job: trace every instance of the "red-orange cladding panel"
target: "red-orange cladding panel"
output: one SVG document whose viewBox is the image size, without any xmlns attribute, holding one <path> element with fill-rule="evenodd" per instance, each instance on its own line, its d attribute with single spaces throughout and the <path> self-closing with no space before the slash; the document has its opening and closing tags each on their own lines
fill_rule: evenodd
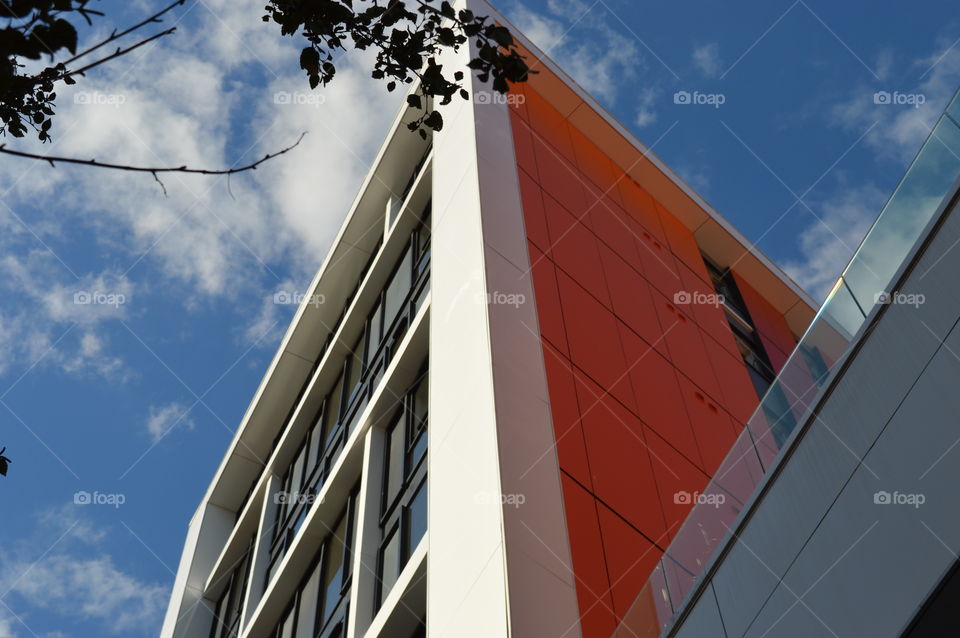
<svg viewBox="0 0 960 638">
<path fill-rule="evenodd" d="M 611 304 L 598 249 L 598 242 L 592 232 L 582 222 L 566 211 L 562 205 L 549 195 L 544 195 L 544 203 L 546 216 L 552 247 L 552 257 L 558 266 L 609 308 Z"/>
<path fill-rule="evenodd" d="M 657 543 L 665 547 L 676 533 L 691 508 L 690 496 L 695 492 L 702 491 L 710 478 L 654 432 L 648 428 L 645 439 L 648 444 L 654 473 L 667 527 L 666 537 Z"/>
<path fill-rule="evenodd" d="M 541 139 L 570 161 L 574 161 L 575 156 L 569 133 L 569 125 L 563 116 L 539 94 L 530 87 L 525 87 L 525 105 L 529 122 L 535 139 Z"/>
<path fill-rule="evenodd" d="M 546 374 L 559 463 L 561 468 L 589 489 L 594 489 L 589 468 L 588 459 L 573 373 L 569 361 L 548 344 L 544 344 L 544 353 Z"/>
<path fill-rule="evenodd" d="M 539 179 L 539 175 L 536 162 L 533 143 L 534 137 L 532 132 L 528 123 L 513 113 L 511 118 L 515 150 L 518 165 L 536 179 Z"/>
<path fill-rule="evenodd" d="M 523 210 L 525 226 L 528 240 L 544 251 L 549 249 L 550 243 L 543 203 L 542 191 L 534 179 L 525 171 L 521 168 L 518 172 L 521 200 Z"/>
<path fill-rule="evenodd" d="M 630 377 L 637 399 L 638 409 L 636 413 L 643 422 L 657 432 L 692 461 L 697 461 L 697 448 L 680 389 L 677 372 L 670 362 L 630 332 L 621 324 L 620 328 L 626 356 L 630 367 Z"/>
<path fill-rule="evenodd" d="M 654 303 L 665 331 L 665 339 L 668 345 L 671 360 L 678 369 L 711 396 L 717 398 L 721 396 L 720 387 L 710 363 L 699 326 L 681 308 L 654 292 Z"/>
<path fill-rule="evenodd" d="M 576 576 L 582 634 L 584 638 L 609 638 L 616 625 L 603 545 L 597 511 L 597 504 L 593 496 L 578 485 L 566 475 L 561 473 L 562 484 L 570 539 L 573 570 Z"/>
<path fill-rule="evenodd" d="M 619 619 L 625 615 L 662 554 L 661 550 L 635 530 L 609 509 L 600 504 L 598 511 L 612 594 L 614 609 Z"/>
<path fill-rule="evenodd" d="M 625 261 L 605 245 L 601 244 L 599 249 L 606 281 L 610 291 L 613 307 L 617 317 L 649 344 L 657 344 L 663 333 L 653 302 L 653 298 L 649 286 L 644 278 Z M 662 351 L 666 352 L 665 342 L 662 346 Z"/>
<path fill-rule="evenodd" d="M 636 406 L 617 329 L 617 321 L 611 312 L 605 308 L 574 281 L 562 272 L 557 272 L 562 306 L 570 344 L 571 359 L 575 365 L 583 370 L 591 379 L 632 409 Z"/>
<path fill-rule="evenodd" d="M 583 428 L 593 481 L 595 495 L 650 538 L 659 538 L 665 530 L 665 522 L 661 511 L 649 454 L 641 422 L 613 398 L 582 375 L 576 375 L 577 396 L 582 410 Z"/>
</svg>

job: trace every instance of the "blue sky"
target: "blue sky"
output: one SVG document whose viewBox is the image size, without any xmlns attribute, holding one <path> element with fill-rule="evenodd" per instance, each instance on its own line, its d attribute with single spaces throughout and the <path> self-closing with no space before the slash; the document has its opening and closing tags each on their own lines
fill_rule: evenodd
<svg viewBox="0 0 960 638">
<path fill-rule="evenodd" d="M 143 164 L 221 166 L 251 161 L 310 132 L 296 152 L 230 181 L 204 178 L 167 178 L 168 198 L 151 178 L 4 159 L 0 162 L 0 440 L 13 460 L 10 476 L 0 482 L 0 636 L 153 636 L 158 632 L 186 527 L 295 309 L 273 301 L 278 293 L 302 291 L 322 259 L 399 102 L 366 78 L 363 55 L 347 53 L 332 87 L 311 94 L 297 71 L 299 44 L 261 23 L 262 1 L 204 0 L 178 10 L 179 32 L 62 92 L 50 152 Z M 786 1 L 762 3 L 674 3 L 625 0 L 500 2 L 499 7 L 750 239 L 818 297 L 839 272 L 960 81 L 960 21 L 948 3 Z M 97 24 L 105 31 L 164 4 L 143 0 L 131 3 L 100 1 L 110 16 Z M 106 504 L 76 505 L 76 492 L 98 493 Z M 875 104 L 879 90 L 916 104 Z M 291 93 L 291 104 L 276 104 L 277 92 Z M 686 91 L 694 103 L 676 103 L 675 94 Z"/>
</svg>

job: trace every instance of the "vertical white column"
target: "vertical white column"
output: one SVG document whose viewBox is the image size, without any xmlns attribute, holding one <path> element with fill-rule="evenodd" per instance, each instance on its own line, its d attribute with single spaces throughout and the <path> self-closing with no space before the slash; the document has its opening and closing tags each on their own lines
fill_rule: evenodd
<svg viewBox="0 0 960 638">
<path fill-rule="evenodd" d="M 365 438 L 364 456 L 360 490 L 357 500 L 356 539 L 352 569 L 353 578 L 348 625 L 348 638 L 360 638 L 365 634 L 371 623 L 376 605 L 377 581 L 376 570 L 379 546 L 379 520 L 381 487 L 383 479 L 385 443 L 384 431 L 378 427 L 370 427 Z"/>
<path fill-rule="evenodd" d="M 485 299 L 486 292 L 475 121 L 471 104 L 457 97 L 448 107 L 441 107 L 445 127 L 434 138 L 430 353 L 430 449 L 428 455 L 428 509 L 427 628 L 429 638 L 474 636 L 492 638 L 509 636 L 502 512 L 500 507 L 480 503 L 501 493 L 489 328 Z M 447 49 L 441 59 L 445 70 L 464 69 L 470 52 L 464 47 L 458 54 Z"/>
<path fill-rule="evenodd" d="M 445 125 L 435 142 L 434 201 L 438 215 L 434 231 L 433 300 L 431 332 L 431 525 L 428 570 L 428 629 L 431 637 L 451 635 L 580 636 L 579 614 L 562 491 L 520 195 L 509 106 L 469 71 L 472 96 L 484 91 L 491 99 L 461 101 L 444 113 Z M 464 68 L 472 53 L 464 46 L 456 59 L 444 60 L 445 68 Z M 489 15 L 493 10 L 483 1 L 464 1 L 478 15 Z"/>
<path fill-rule="evenodd" d="M 270 475 L 264 488 L 265 492 L 255 538 L 252 557 L 248 584 L 242 611 L 241 628 L 245 628 L 251 616 L 256 609 L 264 592 L 264 585 L 270 558 L 270 547 L 274 533 L 273 525 L 276 518 L 276 512 L 278 505 L 275 497 L 282 488 L 282 480 L 275 475 Z"/>
</svg>

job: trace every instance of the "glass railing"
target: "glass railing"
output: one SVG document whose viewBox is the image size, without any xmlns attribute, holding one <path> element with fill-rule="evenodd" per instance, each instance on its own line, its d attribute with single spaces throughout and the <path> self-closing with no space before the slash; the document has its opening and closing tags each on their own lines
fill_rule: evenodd
<svg viewBox="0 0 960 638">
<path fill-rule="evenodd" d="M 808 417 L 821 387 L 825 384 L 875 305 L 890 302 L 892 279 L 960 176 L 960 95 L 959 91 L 928 137 L 902 179 L 797 346 L 762 399 L 756 411 L 707 486 L 701 492 L 614 635 L 642 638 L 657 638 L 679 610 L 715 551 L 722 546 L 732 525 L 774 462 L 791 431 Z"/>
</svg>

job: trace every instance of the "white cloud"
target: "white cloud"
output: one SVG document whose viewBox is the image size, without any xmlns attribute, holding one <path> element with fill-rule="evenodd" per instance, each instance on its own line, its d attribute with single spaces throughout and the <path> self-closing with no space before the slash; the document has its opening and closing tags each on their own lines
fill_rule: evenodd
<svg viewBox="0 0 960 638">
<path fill-rule="evenodd" d="M 0 638 L 16 638 L 16 634 L 13 627 L 13 619 L 5 617 L 7 613 L 6 610 L 0 609 Z"/>
<path fill-rule="evenodd" d="M 802 258 L 784 263 L 784 270 L 818 300 L 823 301 L 880 211 L 887 195 L 874 185 L 868 184 L 857 188 L 845 188 L 842 184 L 839 195 L 820 204 L 812 207 L 820 219 L 814 222 L 798 236 L 798 242 Z"/>
<path fill-rule="evenodd" d="M 165 175 L 167 198 L 150 176 L 16 160 L 0 165 L 0 177 L 10 190 L 0 196 L 29 226 L 29 230 L 0 208 L 0 273 L 25 287 L 18 294 L 23 303 L 0 310 L 0 366 L 28 367 L 73 322 L 79 329 L 57 348 L 62 370 L 117 375 L 122 369 L 102 328 L 144 312 L 135 293 L 141 289 L 169 296 L 187 310 L 200 311 L 224 298 L 260 298 L 279 280 L 309 281 L 336 232 L 403 97 L 386 93 L 382 84 L 369 78 L 369 55 L 354 52 L 339 59 L 337 77 L 328 88 L 311 93 L 297 63 L 299 39 L 281 36 L 276 25 L 261 22 L 262 3 L 254 0 L 211 0 L 198 6 L 173 36 L 91 72 L 74 87 L 60 87 L 53 145 L 20 139 L 17 148 L 124 163 L 218 168 L 248 163 L 295 141 L 302 132 L 310 131 L 298 149 L 251 172 L 227 178 Z M 127 304 L 73 304 L 74 293 L 102 291 L 126 295 Z M 322 97 L 323 103 L 275 104 L 273 96 L 278 90 Z M 253 335 L 264 322 L 238 306 L 241 335 Z M 91 260 L 75 255 L 109 254 L 110 269 L 81 268 Z M 72 238 L 81 232 L 94 238 L 81 244 Z M 55 247 L 56 258 L 39 242 Z"/>
<path fill-rule="evenodd" d="M 698 166 L 682 165 L 677 167 L 677 172 L 683 180 L 701 195 L 704 195 L 710 184 L 710 180 L 709 169 L 703 166 Z"/>
<path fill-rule="evenodd" d="M 692 55 L 694 65 L 706 78 L 714 78 L 718 76 L 721 70 L 721 63 L 718 44 L 714 43 L 710 43 L 695 48 Z"/>
<path fill-rule="evenodd" d="M 28 628 L 35 616 L 42 616 L 45 625 L 60 621 L 68 629 L 80 622 L 92 622 L 106 633 L 125 636 L 146 634 L 159 627 L 169 592 L 167 584 L 144 581 L 120 567 L 101 545 L 107 534 L 89 522 L 79 518 L 74 511 L 78 506 L 67 506 L 58 510 L 51 510 L 41 517 L 41 526 L 30 539 L 15 547 L 7 547 L 0 561 L 0 586 L 6 593 L 5 602 Z M 17 627 L 20 623 L 8 613 L 0 615 L 0 638 L 10 638 L 22 634 Z M 46 522 L 55 518 L 64 525 L 50 527 Z M 61 633 L 56 631 L 45 635 L 52 637 Z M 26 630 L 26 635 L 34 635 L 32 630 Z"/>
<path fill-rule="evenodd" d="M 522 5 L 517 5 L 509 12 L 511 20 L 534 44 L 552 58 L 585 89 L 599 98 L 612 103 L 617 99 L 620 89 L 629 84 L 628 80 L 636 76 L 643 60 L 633 39 L 611 28 L 608 22 L 596 13 L 600 10 L 577 0 L 549 0 L 547 4 L 549 15 L 539 14 Z"/>
<path fill-rule="evenodd" d="M 75 615 L 81 619 L 97 621 L 113 634 L 122 635 L 135 630 L 142 630 L 147 623 L 158 623 L 168 592 L 164 585 L 144 583 L 119 569 L 110 557 L 105 555 L 90 558 L 60 554 L 46 557 L 13 586 L 13 591 L 31 602 L 34 606 L 68 616 Z M 21 563 L 14 569 L 27 569 Z"/>
<path fill-rule="evenodd" d="M 86 274 L 75 280 L 48 251 L 21 248 L 23 241 L 12 241 L 8 235 L 0 244 L 8 252 L 0 261 L 0 294 L 14 302 L 0 306 L 0 374 L 14 363 L 29 366 L 39 362 L 68 373 L 93 374 L 116 380 L 124 379 L 127 374 L 120 359 L 110 353 L 106 337 L 101 333 L 103 324 L 113 319 L 126 318 L 134 295 L 132 283 L 121 274 L 110 270 L 95 274 Z"/>
<path fill-rule="evenodd" d="M 844 101 L 834 106 L 829 112 L 830 123 L 858 133 L 863 133 L 870 126 L 874 127 L 867 136 L 866 142 L 886 156 L 902 162 L 910 160 L 918 150 L 960 83 L 960 50 L 944 44 L 929 56 L 914 61 L 910 64 L 909 76 L 921 78 L 914 84 L 895 85 L 885 79 L 892 75 L 893 59 L 887 54 L 881 55 L 879 66 L 882 80 L 876 87 L 859 87 Z M 922 96 L 923 103 L 915 107 L 910 104 L 876 103 L 875 96 L 879 92 L 915 96 Z"/>
<path fill-rule="evenodd" d="M 196 425 L 187 415 L 191 407 L 178 403 L 171 403 L 164 406 L 151 406 L 146 424 L 146 429 L 153 443 L 157 443 L 171 432 L 174 428 L 193 429 Z"/>
<path fill-rule="evenodd" d="M 830 121 L 859 135 L 873 125 L 864 142 L 879 151 L 878 156 L 907 163 L 917 152 L 960 82 L 960 51 L 951 48 L 951 43 L 941 43 L 937 51 L 910 64 L 911 75 L 921 78 L 915 85 L 895 86 L 884 84 L 874 87 L 861 87 L 852 96 L 829 111 Z M 785 270 L 818 299 L 824 299 L 865 234 L 880 212 L 888 194 L 870 182 L 856 187 L 841 183 L 837 194 L 814 208 L 821 221 L 815 221 L 797 236 L 802 257 L 785 264 Z M 925 101 L 918 106 L 875 103 L 874 94 L 877 90 L 922 95 Z M 895 75 L 895 60 L 888 50 L 879 55 L 877 66 L 882 83 Z M 889 246 L 890 253 L 902 251 L 902 246 Z M 930 202 L 917 202 L 916 206 L 929 206 Z M 885 252 L 882 247 L 875 250 L 879 254 Z"/>
<path fill-rule="evenodd" d="M 657 119 L 657 114 L 654 109 L 654 105 L 659 95 L 659 91 L 651 86 L 640 90 L 637 96 L 637 111 L 635 119 L 636 125 L 641 128 L 655 123 Z"/>
</svg>

